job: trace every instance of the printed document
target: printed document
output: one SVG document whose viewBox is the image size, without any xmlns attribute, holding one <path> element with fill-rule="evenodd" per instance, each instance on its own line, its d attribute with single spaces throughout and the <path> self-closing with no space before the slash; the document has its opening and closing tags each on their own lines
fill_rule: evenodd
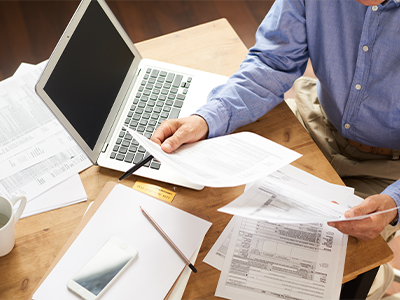
<svg viewBox="0 0 400 300">
<path fill-rule="evenodd" d="M 225 240 L 217 255 L 223 256 L 226 249 L 226 254 L 215 296 L 231 299 L 280 299 L 303 300 L 339 299 L 347 242 L 347 236 L 342 234 L 335 229 L 321 223 L 297 224 L 281 224 L 239 217 L 234 217 L 235 224 L 229 241 Z M 229 247 L 225 246 L 229 242 Z"/>
<path fill-rule="evenodd" d="M 357 220 L 367 218 L 373 215 L 384 213 L 397 209 L 398 207 L 366 215 L 349 218 L 344 218 L 344 213 L 353 205 L 357 204 L 358 197 L 350 197 L 339 193 L 335 193 L 335 189 L 325 189 L 325 195 L 319 195 L 320 191 L 311 192 L 312 189 L 307 190 L 300 188 L 295 184 L 281 180 L 270 175 L 257 181 L 243 194 L 227 205 L 219 209 L 219 211 L 234 215 L 261 220 L 280 223 L 308 223 L 319 222 L 340 221 Z M 342 200 L 344 195 L 346 199 Z"/>
<path fill-rule="evenodd" d="M 217 269 L 222 271 L 216 295 L 222 297 L 234 299 L 338 299 L 341 287 L 347 244 L 347 236 L 323 223 L 300 224 L 298 223 L 282 224 L 234 216 L 204 259 L 204 261 Z M 327 201 L 334 200 L 348 208 L 359 203 L 353 199 L 353 188 L 331 184 L 297 168 L 288 165 L 267 176 L 272 180 L 279 182 L 287 182 L 292 186 L 316 196 L 325 197 Z M 245 193 L 250 190 L 253 185 L 248 184 L 245 189 Z M 322 190 L 330 196 L 323 196 Z"/>
<path fill-rule="evenodd" d="M 16 75 L 1 82 L 0 87 L 0 131 L 0 167 L 2 171 L 0 175 L 0 195 L 7 197 L 16 194 L 24 194 L 29 201 L 37 197 L 54 186 L 59 184 L 74 175 L 92 165 L 88 158 L 41 99 L 35 94 L 35 85 L 44 67 L 46 62 L 33 66 L 25 65 L 30 70 L 26 72 L 21 71 Z"/>
<path fill-rule="evenodd" d="M 161 147 L 138 133 L 126 127 L 124 128 L 150 153 L 158 160 L 172 167 L 189 181 L 202 185 L 212 187 L 226 187 L 242 185 L 254 181 L 267 175 L 277 170 L 299 158 L 300 154 L 256 134 L 248 132 L 242 132 L 223 136 L 183 145 L 171 154 L 167 154 L 161 150 Z"/>
</svg>

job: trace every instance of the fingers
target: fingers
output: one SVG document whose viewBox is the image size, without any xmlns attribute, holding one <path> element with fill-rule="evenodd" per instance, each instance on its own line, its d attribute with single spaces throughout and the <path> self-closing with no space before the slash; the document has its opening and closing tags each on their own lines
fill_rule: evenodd
<svg viewBox="0 0 400 300">
<path fill-rule="evenodd" d="M 328 225 L 333 227 L 344 233 L 355 237 L 363 241 L 367 241 L 373 239 L 379 235 L 386 225 L 388 225 L 394 218 L 397 214 L 397 209 L 383 214 L 375 215 L 365 219 L 360 220 L 337 222 L 328 222 Z M 345 217 L 347 218 L 355 216 L 366 215 L 371 213 L 385 210 L 396 207 L 394 200 L 390 196 L 383 194 L 378 195 L 374 195 L 367 198 L 359 205 L 352 208 L 345 213 Z"/>
<path fill-rule="evenodd" d="M 153 141 L 160 145 L 163 151 L 170 153 L 177 149 L 180 146 L 185 143 L 189 143 L 197 141 L 206 138 L 208 131 L 208 126 L 205 120 L 201 117 L 196 115 L 191 116 L 186 118 L 179 119 L 175 119 L 164 121 L 160 126 L 154 133 L 151 139 Z"/>
<path fill-rule="evenodd" d="M 335 228 L 344 234 L 347 234 L 356 238 L 362 241 L 368 241 L 373 239 L 377 237 L 381 232 L 386 225 L 382 225 L 384 224 L 378 220 L 374 220 L 372 217 L 364 219 L 352 221 L 338 222 L 328 222 L 328 225 Z"/>
</svg>

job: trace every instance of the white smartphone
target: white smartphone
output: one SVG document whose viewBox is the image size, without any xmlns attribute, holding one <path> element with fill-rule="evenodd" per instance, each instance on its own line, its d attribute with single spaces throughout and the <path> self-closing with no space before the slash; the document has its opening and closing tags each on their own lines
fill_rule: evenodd
<svg viewBox="0 0 400 300">
<path fill-rule="evenodd" d="M 133 261 L 137 257 L 138 251 L 117 237 L 111 237 L 97 252 L 67 283 L 68 288 L 85 300 L 92 300 L 99 299 L 107 289 L 121 274 Z"/>
</svg>

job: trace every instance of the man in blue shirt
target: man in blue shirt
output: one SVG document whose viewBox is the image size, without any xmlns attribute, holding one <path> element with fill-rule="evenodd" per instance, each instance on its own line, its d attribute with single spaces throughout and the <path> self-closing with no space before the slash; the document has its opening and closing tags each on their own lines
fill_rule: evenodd
<svg viewBox="0 0 400 300">
<path fill-rule="evenodd" d="M 400 141 L 400 0 L 277 0 L 256 33 L 257 42 L 250 50 L 240 68 L 225 84 L 214 89 L 209 96 L 209 102 L 197 111 L 195 115 L 186 118 L 164 121 L 151 138 L 160 145 L 165 152 L 171 152 L 183 144 L 227 134 L 244 125 L 255 121 L 283 101 L 283 95 L 304 72 L 309 58 L 317 78 L 315 92 L 322 107 L 326 125 L 334 133 L 328 133 L 336 139 L 334 149 L 322 150 L 342 177 L 348 177 L 350 183 L 355 177 L 378 180 L 381 187 L 371 192 L 361 204 L 346 212 L 347 217 L 380 211 L 400 206 L 400 163 L 398 156 Z M 328 223 L 342 232 L 364 241 L 377 237 L 386 226 L 397 225 L 398 210 L 356 221 Z M 365 165 L 364 169 L 371 171 L 370 166 L 374 165 L 373 174 L 353 174 L 352 170 L 358 165 Z M 335 166 L 346 164 L 347 172 L 343 173 Z"/>
<path fill-rule="evenodd" d="M 163 122 L 151 139 L 160 144 L 165 152 L 171 152 L 182 144 L 230 133 L 239 127 L 255 121 L 283 101 L 283 95 L 305 71 L 308 59 L 310 59 L 317 79 L 316 94 L 329 122 L 338 133 L 351 144 L 360 144 L 361 151 L 378 152 L 375 164 L 381 164 L 382 168 L 400 170 L 397 150 L 400 146 L 400 0 L 349 0 L 341 1 L 319 0 L 277 0 L 255 34 L 257 42 L 250 50 L 240 68 L 225 85 L 219 86 L 210 93 L 209 102 L 197 111 L 195 115 L 185 118 Z M 374 239 L 389 223 L 396 225 L 398 212 L 394 211 L 359 221 L 353 221 L 329 224 L 342 232 L 364 240 Z M 384 181 L 389 185 L 381 191 L 366 198 L 362 204 L 348 211 L 345 216 L 350 216 L 370 213 L 400 206 L 400 182 L 397 172 L 395 180 Z"/>
</svg>

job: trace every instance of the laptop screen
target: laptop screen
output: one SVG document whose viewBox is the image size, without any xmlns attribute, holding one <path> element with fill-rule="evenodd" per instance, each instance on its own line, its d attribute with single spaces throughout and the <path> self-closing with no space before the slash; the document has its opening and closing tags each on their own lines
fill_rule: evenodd
<svg viewBox="0 0 400 300">
<path fill-rule="evenodd" d="M 44 90 L 92 150 L 98 138 L 134 58 L 134 55 L 97 1 L 91 1 L 44 87 Z"/>
</svg>

